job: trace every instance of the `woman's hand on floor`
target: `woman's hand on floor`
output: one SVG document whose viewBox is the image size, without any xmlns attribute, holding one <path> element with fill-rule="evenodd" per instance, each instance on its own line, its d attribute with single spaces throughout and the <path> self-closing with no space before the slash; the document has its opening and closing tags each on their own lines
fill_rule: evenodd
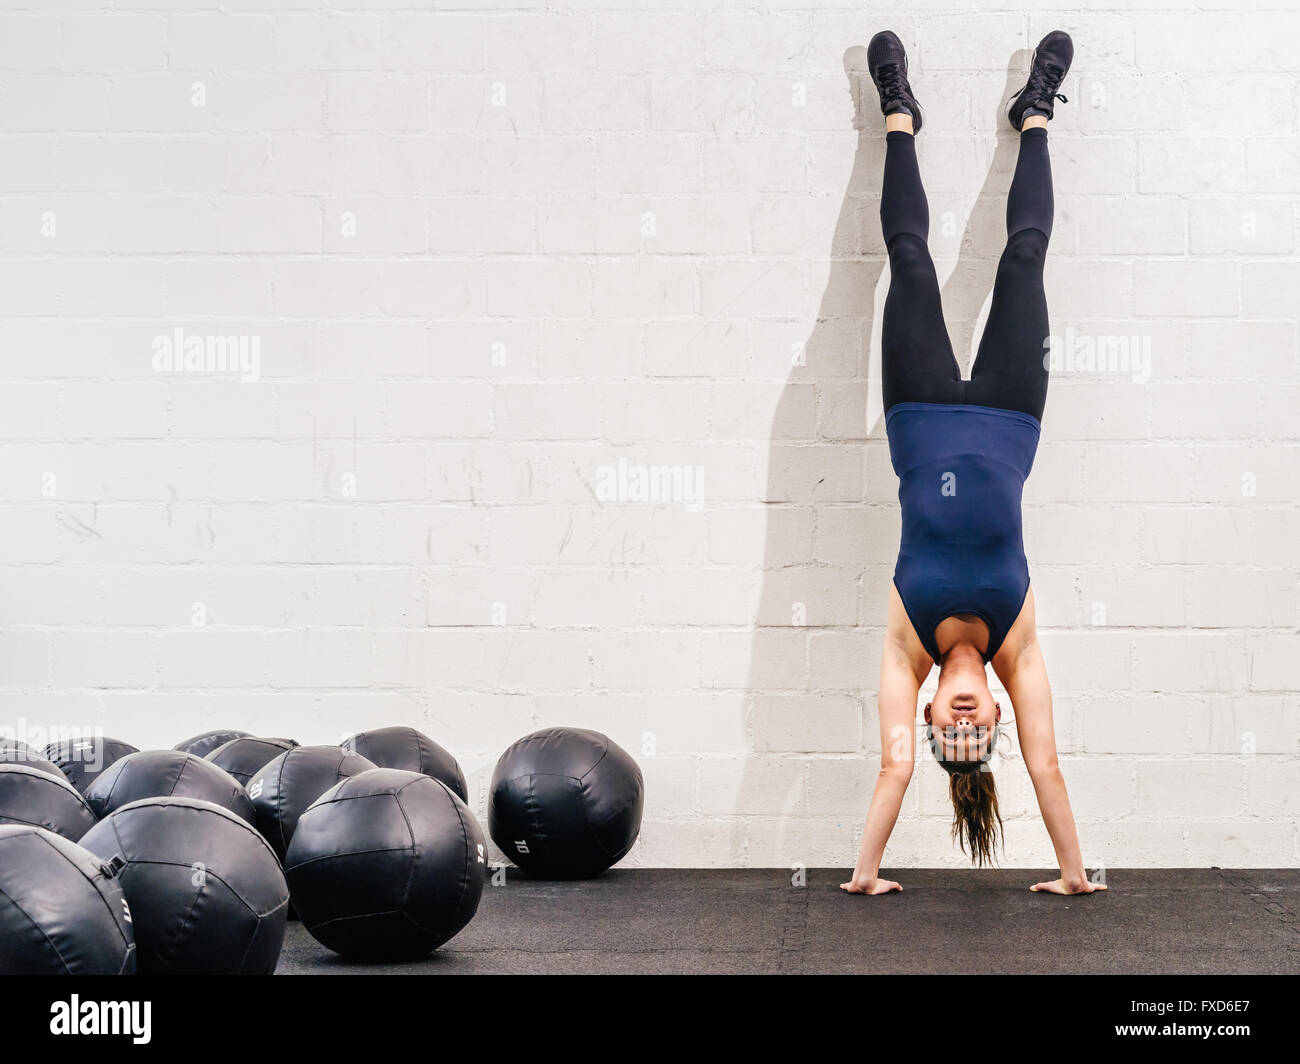
<svg viewBox="0 0 1300 1064">
<path fill-rule="evenodd" d="M 903 889 L 899 883 L 880 878 L 871 879 L 854 877 L 853 879 L 840 885 L 841 889 L 852 894 L 878 895 Z"/>
<path fill-rule="evenodd" d="M 1106 885 L 1092 882 L 1085 877 L 1081 882 L 1074 882 L 1068 883 L 1063 879 L 1038 883 L 1031 887 L 1032 891 L 1065 895 L 1088 894 L 1098 891 L 1105 891 L 1109 888 Z"/>
</svg>

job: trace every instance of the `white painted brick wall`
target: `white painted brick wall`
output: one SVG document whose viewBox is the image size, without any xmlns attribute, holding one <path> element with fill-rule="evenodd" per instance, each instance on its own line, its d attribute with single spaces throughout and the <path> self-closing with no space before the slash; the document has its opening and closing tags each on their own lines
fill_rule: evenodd
<svg viewBox="0 0 1300 1064">
<path fill-rule="evenodd" d="M 870 340 L 883 262 L 877 215 L 883 137 L 863 70 L 866 39 L 889 21 L 907 42 L 928 121 L 920 146 L 950 327 L 963 355 L 993 276 L 1016 140 L 996 119 L 1014 54 L 1058 24 L 1074 34 L 1079 56 L 1051 133 L 1059 215 L 1047 277 L 1055 331 L 1149 343 L 1150 374 L 1058 372 L 1026 506 L 1026 535 L 1056 702 L 1060 751 L 1089 865 L 1300 864 L 1300 698 L 1295 680 L 1300 575 L 1297 186 L 1300 169 L 1300 18 L 1291 5 L 1099 0 L 1061 12 L 973 0 L 895 6 L 834 0 L 446 2 L 288 0 L 187 5 L 10 0 L 0 19 L 0 725 L 25 728 L 94 726 L 151 747 L 218 724 L 330 743 L 357 729 L 404 720 L 428 730 L 462 759 L 479 813 L 496 754 L 523 731 L 558 722 L 602 728 L 640 757 L 648 782 L 647 823 L 631 862 L 647 865 L 851 865 L 875 774 L 878 649 L 899 524 Z M 955 865 L 942 772 L 922 762 L 889 851 L 888 865 Z M 156 372 L 153 339 L 174 332 L 258 338 L 256 375 Z M 1052 863 L 1028 779 L 1014 753 L 998 769 L 1013 865 Z M 601 493 L 602 471 L 620 464 L 701 473 L 697 494 L 658 505 Z"/>
</svg>

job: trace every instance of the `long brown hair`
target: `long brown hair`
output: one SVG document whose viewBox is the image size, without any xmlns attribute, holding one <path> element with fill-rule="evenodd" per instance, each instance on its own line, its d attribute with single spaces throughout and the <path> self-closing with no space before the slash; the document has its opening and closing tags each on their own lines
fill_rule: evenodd
<svg viewBox="0 0 1300 1064">
<path fill-rule="evenodd" d="M 980 867 L 995 864 L 995 849 L 1003 836 L 1003 825 L 999 810 L 995 783 L 992 771 L 983 763 L 940 761 L 950 777 L 950 797 L 953 807 L 952 837 L 959 842 L 963 852 L 969 852 L 972 862 Z"/>
<path fill-rule="evenodd" d="M 995 781 L 987 759 L 996 745 L 1000 727 L 996 723 L 981 756 L 959 759 L 946 757 L 943 745 L 936 739 L 933 727 L 927 727 L 932 752 L 949 776 L 949 791 L 953 809 L 952 837 L 979 867 L 996 864 L 995 851 L 1004 836 L 1003 823 L 999 811 Z"/>
</svg>

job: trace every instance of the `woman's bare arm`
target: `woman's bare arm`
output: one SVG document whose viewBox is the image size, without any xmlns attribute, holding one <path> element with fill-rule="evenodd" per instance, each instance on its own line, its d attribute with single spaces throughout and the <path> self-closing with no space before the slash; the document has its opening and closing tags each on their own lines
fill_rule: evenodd
<svg viewBox="0 0 1300 1064">
<path fill-rule="evenodd" d="M 895 632 L 894 603 L 896 592 L 891 597 L 891 621 L 883 649 L 878 702 L 881 742 L 881 766 L 871 800 L 856 866 L 851 880 L 840 887 L 851 893 L 877 894 L 902 889 L 898 883 L 879 879 L 878 872 L 885 848 L 896 822 L 913 769 L 915 724 L 920 681 L 911 653 Z"/>
<path fill-rule="evenodd" d="M 1041 649 L 1031 627 L 1030 634 L 1019 643 L 1016 654 L 1001 679 L 1013 706 L 1020 749 L 1033 785 L 1040 810 L 1055 851 L 1061 874 L 1060 879 L 1034 885 L 1032 890 L 1066 894 L 1089 893 L 1106 887 L 1088 881 L 1082 860 L 1076 828 L 1063 776 L 1059 767 L 1053 723 L 1051 690 Z"/>
</svg>

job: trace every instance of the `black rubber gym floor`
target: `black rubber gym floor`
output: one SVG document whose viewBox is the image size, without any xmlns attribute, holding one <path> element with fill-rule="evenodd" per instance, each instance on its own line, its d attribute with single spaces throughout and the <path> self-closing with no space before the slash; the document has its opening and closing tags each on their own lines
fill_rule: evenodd
<svg viewBox="0 0 1300 1064">
<path fill-rule="evenodd" d="M 809 870 L 804 888 L 791 888 L 789 873 L 781 870 L 614 870 L 595 880 L 575 883 L 537 882 L 512 873 L 506 886 L 486 888 L 477 916 L 461 934 L 420 964 L 350 965 L 317 944 L 297 922 L 290 924 L 277 974 L 385 974 L 860 973 L 1295 974 L 1300 969 L 1300 870 L 1163 869 L 1108 870 L 1109 891 L 1079 898 L 1032 894 L 1027 887 L 1051 875 L 1026 871 L 887 870 L 884 874 L 903 883 L 904 893 L 878 897 L 852 897 L 837 890 L 845 870 Z"/>
</svg>

